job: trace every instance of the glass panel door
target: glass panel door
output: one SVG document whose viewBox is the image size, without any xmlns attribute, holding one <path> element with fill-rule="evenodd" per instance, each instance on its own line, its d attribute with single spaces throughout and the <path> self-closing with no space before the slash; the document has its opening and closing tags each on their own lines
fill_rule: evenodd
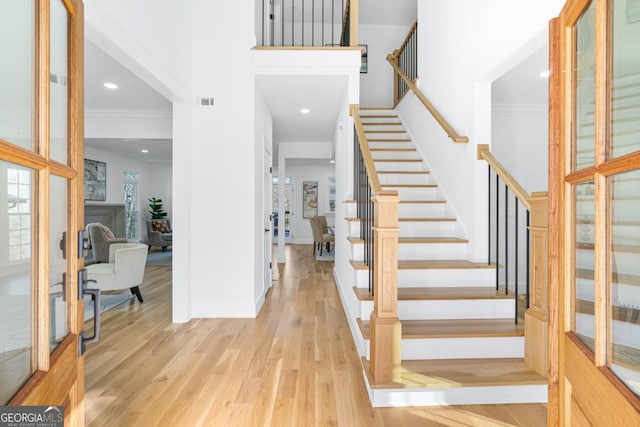
<svg viewBox="0 0 640 427">
<path fill-rule="evenodd" d="M 36 341 L 34 322 L 36 314 L 34 310 L 35 288 L 33 273 L 34 266 L 32 244 L 34 240 L 34 219 L 32 213 L 34 194 L 34 172 L 27 168 L 8 162 L 0 160 L 0 337 L 0 404 L 4 406 L 36 369 L 35 351 Z"/>
</svg>

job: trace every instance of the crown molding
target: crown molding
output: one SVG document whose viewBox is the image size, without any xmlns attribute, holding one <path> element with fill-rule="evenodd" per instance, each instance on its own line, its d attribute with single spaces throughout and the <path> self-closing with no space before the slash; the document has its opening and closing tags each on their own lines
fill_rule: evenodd
<svg viewBox="0 0 640 427">
<path fill-rule="evenodd" d="M 120 118 L 133 119 L 137 118 L 142 119 L 172 119 L 172 111 L 151 110 L 131 109 L 85 109 L 85 118 Z"/>
</svg>

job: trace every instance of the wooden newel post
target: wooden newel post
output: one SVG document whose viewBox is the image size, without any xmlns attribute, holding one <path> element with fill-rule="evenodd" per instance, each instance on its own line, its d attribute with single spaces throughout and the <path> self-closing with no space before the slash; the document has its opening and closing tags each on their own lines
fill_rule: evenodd
<svg viewBox="0 0 640 427">
<path fill-rule="evenodd" d="M 400 95 L 399 92 L 399 87 L 400 77 L 397 71 L 394 69 L 393 85 L 394 89 L 394 108 L 399 102 Z M 396 62 L 397 62 L 400 54 L 400 51 L 401 50 L 397 49 L 393 52 L 393 56 Z"/>
<path fill-rule="evenodd" d="M 401 364 L 401 326 L 397 311 L 398 287 L 398 206 L 400 199 L 396 191 L 379 193 L 372 198 L 375 206 L 374 225 L 374 307 L 370 320 L 370 376 L 376 384 L 393 382 L 400 380 Z"/>
<path fill-rule="evenodd" d="M 546 377 L 548 356 L 547 352 L 548 322 L 548 231 L 548 192 L 533 192 L 529 200 L 531 205 L 530 238 L 530 307 L 525 313 L 525 364 L 539 374 Z"/>
<path fill-rule="evenodd" d="M 359 43 L 358 35 L 359 17 L 359 0 L 350 0 L 350 19 L 349 28 L 350 32 L 349 37 L 349 42 L 350 46 L 354 47 L 358 47 Z"/>
</svg>

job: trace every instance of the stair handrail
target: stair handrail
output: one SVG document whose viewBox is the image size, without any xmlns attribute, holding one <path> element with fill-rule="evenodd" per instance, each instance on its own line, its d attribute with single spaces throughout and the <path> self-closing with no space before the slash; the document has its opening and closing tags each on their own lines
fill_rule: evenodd
<svg viewBox="0 0 640 427">
<path fill-rule="evenodd" d="M 370 319 L 370 353 L 369 376 L 374 383 L 388 383 L 400 380 L 401 364 L 401 326 L 397 311 L 398 297 L 398 206 L 400 199 L 397 190 L 384 190 L 380 183 L 360 115 L 358 105 L 351 105 L 349 110 L 354 122 L 354 139 L 358 139 L 358 143 L 354 145 L 354 198 L 357 204 L 357 214 L 360 224 L 360 237 L 364 242 L 363 260 L 369 271 L 369 291 L 373 296 L 374 304 Z"/>
<path fill-rule="evenodd" d="M 529 212 L 531 209 L 531 204 L 530 202 L 531 196 L 524 188 L 492 154 L 489 149 L 489 145 L 485 144 L 479 144 L 477 147 L 478 160 L 485 160 L 500 177 L 502 180 L 525 207 Z"/>
<path fill-rule="evenodd" d="M 416 85 L 402 70 L 398 64 L 398 59 L 392 54 L 387 55 L 387 56 L 387 61 L 391 64 L 398 76 L 402 78 L 410 89 L 412 90 L 417 97 L 447 134 L 447 135 L 454 143 L 469 143 L 469 137 L 459 135 L 419 89 Z"/>
<path fill-rule="evenodd" d="M 515 244 L 513 249 L 515 260 L 515 284 L 516 304 L 515 320 L 518 324 L 518 218 L 519 214 L 518 203 L 522 204 L 526 210 L 526 280 L 524 317 L 525 321 L 525 363 L 539 374 L 545 376 L 547 372 L 547 352 L 539 350 L 547 347 L 548 301 L 548 279 L 549 200 L 547 191 L 528 193 L 522 186 L 491 153 L 487 144 L 480 144 L 477 148 L 477 159 L 486 161 L 488 165 L 488 190 L 489 194 L 488 213 L 488 263 L 491 264 L 491 236 L 492 230 L 491 189 L 492 169 L 496 175 L 495 192 L 496 199 L 495 214 L 495 240 L 496 290 L 498 286 L 500 262 L 499 257 L 500 246 L 499 237 L 499 206 L 500 200 L 499 181 L 504 182 L 504 208 L 505 228 L 503 234 L 505 245 L 504 249 L 505 293 L 508 293 L 509 279 L 508 269 L 509 263 L 508 235 L 509 229 L 509 215 L 514 217 Z M 512 215 L 509 210 L 508 193 L 507 189 L 513 193 L 515 198 L 515 208 Z"/>
<path fill-rule="evenodd" d="M 365 164 L 366 170 L 373 195 L 379 194 L 383 191 L 379 179 L 371 153 L 359 112 L 359 105 L 354 104 L 350 106 L 350 114 L 354 121 L 354 125 L 358 138 L 360 148 Z M 397 191 L 395 193 L 397 196 Z"/>
<path fill-rule="evenodd" d="M 412 25 L 408 33 L 400 47 L 397 51 L 398 53 L 402 53 L 404 51 L 414 34 L 417 30 L 418 24 L 418 20 L 416 19 Z"/>
</svg>

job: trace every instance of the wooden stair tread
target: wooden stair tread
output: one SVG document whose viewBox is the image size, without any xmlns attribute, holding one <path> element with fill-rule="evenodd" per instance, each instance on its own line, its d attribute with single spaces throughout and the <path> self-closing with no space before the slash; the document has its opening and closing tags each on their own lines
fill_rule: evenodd
<svg viewBox="0 0 640 427">
<path fill-rule="evenodd" d="M 402 126 L 402 122 L 362 122 L 363 126 Z M 381 116 L 378 118 L 386 118 L 390 116 L 388 116 Z"/>
<path fill-rule="evenodd" d="M 517 337 L 524 336 L 524 326 L 521 324 L 515 324 L 513 319 L 466 319 L 462 320 L 454 319 L 439 319 L 437 320 L 401 320 L 403 339 L 442 338 L 467 338 L 490 337 Z M 358 324 L 363 337 L 368 340 L 370 336 L 370 322 L 357 318 Z"/>
<path fill-rule="evenodd" d="M 365 130 L 365 134 L 374 134 L 378 133 L 383 134 L 391 134 L 398 133 L 396 134 L 408 133 L 404 130 Z"/>
<path fill-rule="evenodd" d="M 419 269 L 495 269 L 495 264 L 479 263 L 475 263 L 465 260 L 398 260 L 398 269 L 406 270 Z M 368 266 L 361 261 L 350 260 L 352 267 L 357 270 L 368 270 Z"/>
<path fill-rule="evenodd" d="M 468 243 L 468 240 L 454 237 L 398 237 L 398 244 L 431 244 L 454 243 L 454 244 L 461 243 Z M 359 238 L 351 237 L 347 237 L 348 241 L 353 244 L 363 244 L 364 240 Z"/>
<path fill-rule="evenodd" d="M 428 171 L 377 171 L 378 176 L 379 175 L 384 174 L 401 174 L 399 175 L 406 174 L 427 174 L 431 173 Z"/>
<path fill-rule="evenodd" d="M 446 204 L 446 200 L 400 200 L 399 204 Z M 354 204 L 358 202 L 355 200 L 346 200 L 342 202 L 348 204 Z"/>
<path fill-rule="evenodd" d="M 371 153 L 372 152 L 413 152 L 417 151 L 416 148 L 398 148 L 386 147 L 384 148 L 370 148 Z"/>
<path fill-rule="evenodd" d="M 413 141 L 409 138 L 378 138 L 380 139 L 372 138 L 367 138 L 368 143 L 369 142 L 409 142 Z"/>
<path fill-rule="evenodd" d="M 373 114 L 375 115 L 360 115 L 361 118 L 397 118 L 398 116 L 394 114 L 384 115 L 377 115 Z"/>
<path fill-rule="evenodd" d="M 614 305 L 611 309 L 611 315 L 612 319 L 621 322 L 635 324 L 640 324 L 640 310 L 636 308 Z M 575 310 L 578 313 L 594 315 L 595 311 L 594 302 L 585 300 L 576 299 Z"/>
<path fill-rule="evenodd" d="M 456 218 L 439 217 L 431 218 L 423 218 L 425 217 L 415 218 L 406 217 L 404 218 L 398 218 L 398 222 L 455 222 Z M 349 222 L 358 222 L 361 220 L 356 217 L 345 217 L 345 220 Z"/>
<path fill-rule="evenodd" d="M 437 184 L 381 184 L 380 186 L 384 188 L 437 188 Z"/>
<path fill-rule="evenodd" d="M 497 290 L 493 287 L 400 287 L 398 290 L 398 300 L 405 301 L 451 300 L 501 299 L 514 299 L 514 294 L 505 295 L 503 290 Z M 372 301 L 373 297 L 369 292 L 368 288 L 363 288 L 353 287 L 354 291 L 359 301 Z"/>
<path fill-rule="evenodd" d="M 423 159 L 418 158 L 416 159 L 372 159 L 374 163 L 375 162 L 420 162 L 421 164 L 422 160 Z"/>
<path fill-rule="evenodd" d="M 367 375 L 370 386 L 377 389 L 414 388 L 434 388 L 479 387 L 529 385 L 539 385 L 547 383 L 547 379 L 526 366 L 523 358 L 468 359 L 420 360 L 410 360 L 402 361 L 401 377 L 398 383 L 376 384 L 369 375 L 369 361 L 362 357 L 363 368 Z"/>
</svg>

